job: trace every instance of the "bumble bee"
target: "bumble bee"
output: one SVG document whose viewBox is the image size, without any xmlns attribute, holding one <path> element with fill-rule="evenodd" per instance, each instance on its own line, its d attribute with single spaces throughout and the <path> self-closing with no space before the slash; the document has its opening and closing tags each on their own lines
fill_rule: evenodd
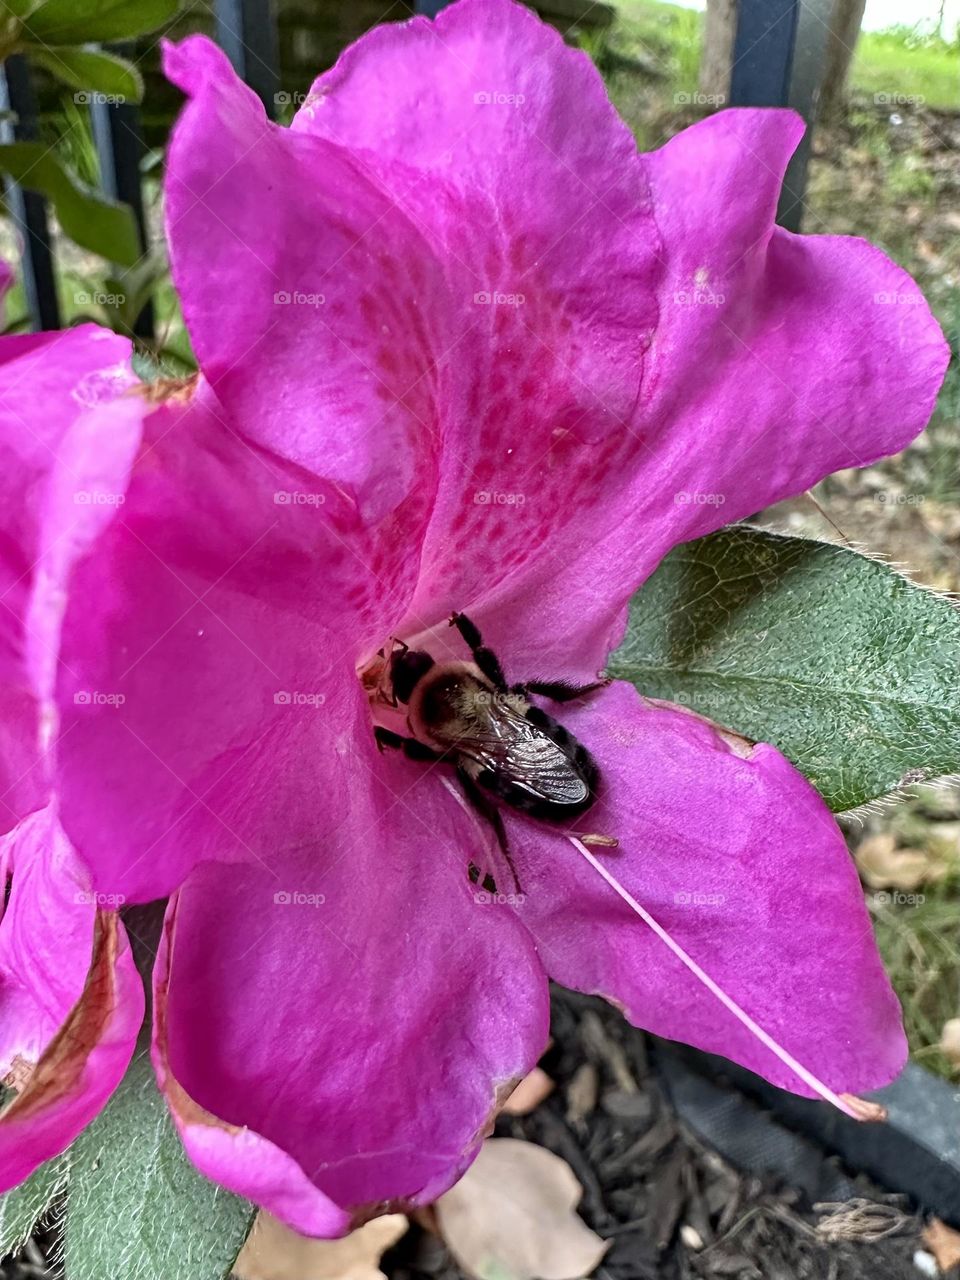
<svg viewBox="0 0 960 1280">
<path fill-rule="evenodd" d="M 576 699 L 610 683 L 604 679 L 581 687 L 565 681 L 537 681 L 508 685 L 498 658 L 483 642 L 477 626 L 466 616 L 457 612 L 450 619 L 470 649 L 473 661 L 437 662 L 430 654 L 397 641 L 385 667 L 387 686 L 380 693 L 394 705 L 405 704 L 411 737 L 406 738 L 379 725 L 375 730 L 378 746 L 400 749 L 411 759 L 452 763 L 469 802 L 490 822 L 519 889 L 502 818 L 492 797 L 543 822 L 567 822 L 583 814 L 595 801 L 600 778 L 598 766 L 588 750 L 571 733 L 528 698 L 533 693 L 559 703 Z M 613 837 L 584 836 L 589 842 L 615 846 Z"/>
</svg>

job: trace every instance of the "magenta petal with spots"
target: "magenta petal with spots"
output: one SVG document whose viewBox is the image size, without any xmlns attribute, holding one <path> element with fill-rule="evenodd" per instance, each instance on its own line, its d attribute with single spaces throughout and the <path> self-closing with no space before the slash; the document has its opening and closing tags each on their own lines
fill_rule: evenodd
<svg viewBox="0 0 960 1280">
<path fill-rule="evenodd" d="M 602 768 L 606 791 L 587 818 L 591 830 L 616 833 L 620 847 L 603 858 L 613 875 L 747 1014 L 829 1088 L 839 1093 L 871 1089 L 890 1081 L 907 1056 L 899 1007 L 878 957 L 859 879 L 841 834 L 822 798 L 772 746 L 746 744 L 682 709 L 644 701 L 629 684 L 617 683 L 566 712 L 563 722 L 589 746 Z M 738 1021 L 584 861 L 568 838 L 509 819 L 527 896 L 519 914 L 538 940 L 543 963 L 553 978 L 574 988 L 604 995 L 618 1003 L 631 1021 L 656 1033 L 719 1053 L 798 1093 L 811 1089 Z"/>
<path fill-rule="evenodd" d="M 116 912 L 100 909 L 86 873 L 64 836 L 50 807 L 32 814 L 0 841 L 0 866 L 12 880 L 0 924 L 0 1076 L 15 1092 L 0 1113 L 0 1191 L 8 1190 L 61 1150 L 97 1115 L 124 1074 L 133 1051 L 144 1010 L 143 988 Z"/>
<path fill-rule="evenodd" d="M 792 235 L 773 226 L 782 176 L 803 129 L 793 112 L 727 110 L 683 132 L 657 152 L 641 156 L 588 58 L 514 0 L 463 0 L 429 21 L 385 25 L 362 38 L 314 85 L 295 128 L 351 149 L 442 250 L 462 318 L 447 327 L 461 398 L 447 406 L 440 491 L 425 545 L 424 568 L 406 627 L 416 631 L 457 607 L 472 612 L 495 647 L 510 646 L 518 668 L 535 669 L 546 634 L 563 636 L 551 659 L 559 673 L 589 677 L 619 637 L 626 616 L 617 609 L 671 547 L 803 490 L 838 468 L 861 465 L 902 448 L 926 425 L 949 355 L 938 326 L 910 278 L 874 247 L 853 238 Z"/>
</svg>

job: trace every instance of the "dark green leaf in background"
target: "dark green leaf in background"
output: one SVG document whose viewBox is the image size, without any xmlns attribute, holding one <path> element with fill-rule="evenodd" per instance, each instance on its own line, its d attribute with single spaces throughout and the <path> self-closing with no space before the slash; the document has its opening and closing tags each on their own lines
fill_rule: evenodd
<svg viewBox="0 0 960 1280">
<path fill-rule="evenodd" d="M 176 15 L 179 0 L 45 0 L 26 20 L 24 38 L 35 43 L 61 45 L 100 41 L 121 41 L 155 30 Z"/>
<path fill-rule="evenodd" d="M 56 78 L 80 91 L 93 91 L 124 102 L 140 102 L 143 94 L 143 80 L 137 68 L 128 60 L 106 52 L 59 46 L 25 44 L 24 50 L 30 58 L 46 67 Z"/>
<path fill-rule="evenodd" d="M 606 665 L 610 674 L 632 681 L 644 695 L 682 704 L 750 738 L 776 744 L 815 785 L 835 812 L 845 810 L 891 792 L 900 784 L 960 772 L 960 610 L 948 600 L 916 586 L 885 565 L 848 549 L 744 526 L 735 526 L 675 550 L 633 599 L 627 636 Z"/>
<path fill-rule="evenodd" d="M 229 1272 L 248 1233 L 255 1212 L 254 1207 L 206 1180 L 187 1160 L 144 1052 L 134 1058 L 126 1077 L 102 1114 L 81 1134 L 69 1150 L 70 1174 L 66 1219 L 65 1250 L 66 1280 L 162 1280 L 173 1276 L 199 1280 L 222 1280 Z"/>
<path fill-rule="evenodd" d="M 55 207 L 57 217 L 65 233 L 79 245 L 124 266 L 130 266 L 141 256 L 135 219 L 130 207 L 107 199 L 79 186 L 48 147 L 39 142 L 17 142 L 0 145 L 0 171 L 5 172 L 25 187 L 45 195 Z"/>
</svg>

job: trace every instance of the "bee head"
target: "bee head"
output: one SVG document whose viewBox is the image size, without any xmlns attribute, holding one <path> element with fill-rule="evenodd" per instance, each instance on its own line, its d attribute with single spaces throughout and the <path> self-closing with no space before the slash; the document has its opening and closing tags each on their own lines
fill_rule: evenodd
<svg viewBox="0 0 960 1280">
<path fill-rule="evenodd" d="M 409 702 L 416 685 L 427 671 L 434 666 L 434 660 L 426 651 L 401 648 L 392 653 L 390 664 L 390 676 L 393 693 L 398 701 L 405 704 Z"/>
</svg>

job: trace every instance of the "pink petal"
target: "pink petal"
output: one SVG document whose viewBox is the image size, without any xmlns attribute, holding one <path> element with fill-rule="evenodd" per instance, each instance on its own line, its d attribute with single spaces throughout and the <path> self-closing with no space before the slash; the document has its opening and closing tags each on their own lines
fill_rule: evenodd
<svg viewBox="0 0 960 1280">
<path fill-rule="evenodd" d="M 318 506 L 275 502 L 276 492 L 289 492 L 297 470 L 283 460 L 239 442 L 207 386 L 202 384 L 169 397 L 150 417 L 122 509 L 74 571 L 62 631 L 62 659 L 57 690 L 62 726 L 59 748 L 62 819 L 100 891 L 139 901 L 165 895 L 182 882 L 199 858 L 271 858 L 294 814 L 308 814 L 315 830 L 337 818 L 336 802 L 317 788 L 314 760 L 328 751 L 342 698 L 360 694 L 350 650 L 353 637 L 330 634 L 323 625 L 330 608 L 325 568 L 334 561 Z M 333 492 L 328 506 L 339 519 Z"/>
<path fill-rule="evenodd" d="M 876 250 L 857 240 L 793 236 L 773 228 L 781 177 L 802 128 L 794 114 L 778 111 L 725 111 L 688 130 L 651 156 L 639 157 L 589 61 L 511 0 L 462 0 L 430 23 L 391 24 L 367 34 L 317 81 L 295 128 L 349 147 L 445 254 L 448 274 L 464 296 L 475 290 L 525 296 L 523 305 L 484 305 L 468 336 L 452 321 L 462 391 L 443 412 L 445 463 L 419 587 L 402 631 L 410 636 L 427 630 L 453 608 L 468 610 L 520 675 L 543 670 L 545 636 L 555 674 L 584 677 L 596 671 L 623 631 L 622 603 L 672 546 L 804 489 L 837 468 L 861 465 L 904 447 L 926 424 L 948 357 L 941 333 L 910 278 Z"/>
<path fill-rule="evenodd" d="M 166 73 L 190 95 L 168 153 L 166 205 L 174 275 L 200 364 L 241 437 L 303 466 L 296 489 L 310 492 L 321 475 L 352 496 L 365 522 L 378 527 L 378 542 L 372 553 L 348 537 L 353 582 L 384 595 L 393 581 L 406 604 L 416 573 L 415 545 L 429 515 L 435 482 L 438 404 L 447 374 L 437 367 L 437 356 L 449 345 L 447 285 L 428 241 L 348 152 L 327 142 L 269 125 L 255 96 L 236 78 L 221 50 L 198 36 L 165 48 Z M 375 648 L 384 638 L 373 626 L 367 642 Z"/>
<path fill-rule="evenodd" d="M 486 903 L 467 879 L 468 861 L 487 857 L 488 833 L 450 796 L 437 774 L 376 751 L 364 730 L 362 738 L 314 758 L 316 784 L 323 794 L 345 790 L 351 807 L 343 823 L 292 823 L 268 865 L 201 866 L 181 891 L 167 924 L 171 968 L 158 971 L 156 1062 L 191 1157 L 201 1170 L 311 1235 L 340 1234 L 354 1221 L 405 1203 L 428 1203 L 455 1181 L 474 1157 L 499 1099 L 535 1062 L 545 1044 L 548 1022 L 546 982 L 531 938 L 507 908 Z"/>
<path fill-rule="evenodd" d="M 116 912 L 99 908 L 88 879 L 49 808 L 31 815 L 3 840 L 0 863 L 12 863 L 12 884 L 0 931 L 0 1070 L 19 1092 L 0 1114 L 0 1190 L 7 1190 L 28 1176 L 37 1166 L 63 1150 L 98 1113 L 122 1077 L 132 1054 L 144 1009 L 143 989 Z"/>
<path fill-rule="evenodd" d="M 606 497 L 605 482 L 648 444 L 630 425 L 647 392 L 647 351 L 656 323 L 659 243 L 647 178 L 632 136 L 615 114 L 592 63 L 524 7 L 507 0 L 466 0 L 443 11 L 435 23 L 390 24 L 366 34 L 316 83 L 295 127 L 349 147 L 439 248 L 459 311 L 446 325 L 459 386 L 443 403 L 444 468 L 424 554 L 420 583 L 404 629 L 408 634 L 442 618 L 455 608 L 474 609 L 556 571 L 546 568 L 551 552 L 563 559 L 596 529 Z M 486 615 L 498 641 L 504 632 L 492 603 Z"/>
<path fill-rule="evenodd" d="M 620 682 L 564 713 L 563 721 L 595 753 L 604 775 L 604 797 L 579 823 L 580 829 L 618 837 L 617 851 L 591 851 L 691 957 L 756 1023 L 836 1094 L 872 1089 L 888 1082 L 902 1067 L 906 1053 L 898 1003 L 881 966 L 856 872 L 834 820 L 812 786 L 770 745 L 750 746 L 681 709 L 643 701 L 631 687 Z M 569 986 L 602 994 L 623 1008 L 629 1020 L 654 1032 L 725 1056 L 798 1093 L 812 1091 L 725 1008 L 562 838 L 520 819 L 509 820 L 526 898 L 520 913 L 539 941 L 550 976 Z"/>
<path fill-rule="evenodd" d="M 39 697 L 46 696 L 37 679 L 49 682 L 50 663 L 55 661 L 58 604 L 65 564 L 82 548 L 86 531 L 112 509 L 88 500 L 98 494 L 125 435 L 122 423 L 137 413 L 135 407 L 119 398 L 136 381 L 129 367 L 130 342 L 87 324 L 64 332 L 0 338 L 0 503 L 3 513 L 3 535 L 0 539 L 0 706 L 3 710 L 0 744 L 0 829 L 7 829 L 45 802 L 47 782 L 44 776 Z M 101 414 L 105 430 L 100 442 L 102 456 L 90 456 L 88 467 L 76 468 L 75 442 Z"/>
</svg>

